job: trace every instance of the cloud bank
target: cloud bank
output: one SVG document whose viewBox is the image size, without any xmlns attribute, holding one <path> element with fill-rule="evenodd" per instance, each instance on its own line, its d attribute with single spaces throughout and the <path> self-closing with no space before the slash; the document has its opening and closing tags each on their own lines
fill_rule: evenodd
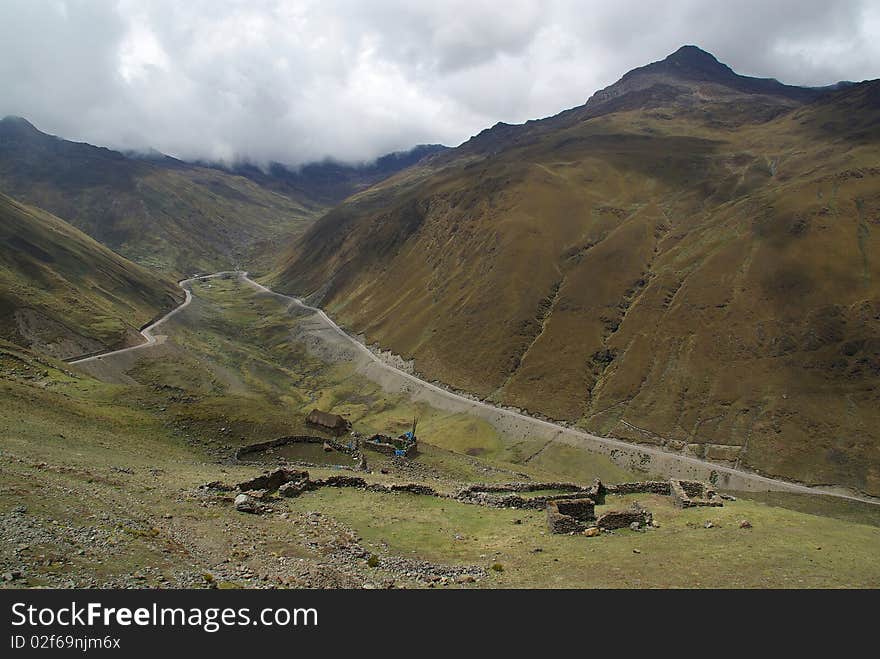
<svg viewBox="0 0 880 659">
<path fill-rule="evenodd" d="M 458 144 L 496 121 L 518 123 L 582 104 L 595 90 L 612 83 L 628 70 L 664 57 L 684 44 L 697 44 L 743 74 L 777 78 L 789 84 L 818 85 L 877 77 L 880 58 L 880 6 L 870 0 L 813 0 L 747 1 L 683 0 L 667 2 L 562 0 L 436 0 L 430 3 L 401 0 L 187 0 L 117 0 L 0 0 L 0 115 L 23 115 L 43 130 L 72 139 L 123 149 L 155 149 L 185 159 L 276 161 L 294 165 L 330 157 L 345 161 L 363 161 L 420 143 Z"/>
</svg>

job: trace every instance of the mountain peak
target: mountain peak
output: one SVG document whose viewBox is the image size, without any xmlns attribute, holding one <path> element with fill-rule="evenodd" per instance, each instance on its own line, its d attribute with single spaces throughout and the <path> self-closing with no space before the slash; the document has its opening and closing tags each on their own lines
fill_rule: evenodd
<svg viewBox="0 0 880 659">
<path fill-rule="evenodd" d="M 664 61 L 671 62 L 702 63 L 718 66 L 722 66 L 715 56 L 708 52 L 694 45 L 683 45 L 677 50 L 666 57 Z"/>
<path fill-rule="evenodd" d="M 13 115 L 9 115 L 0 119 L 0 127 L 1 127 L 7 130 L 14 130 L 18 132 L 39 134 L 40 132 L 33 124 L 23 117 Z"/>
<path fill-rule="evenodd" d="M 694 45 L 684 45 L 663 59 L 629 71 L 618 82 L 595 93 L 587 103 L 588 108 L 613 100 L 620 106 L 623 96 L 630 96 L 630 105 L 634 107 L 646 103 L 669 102 L 673 96 L 686 97 L 693 94 L 695 88 L 706 84 L 724 87 L 739 93 L 779 97 L 790 103 L 801 103 L 813 100 L 827 90 L 820 88 L 807 88 L 785 85 L 772 78 L 757 78 L 740 75 L 727 65 L 721 62 L 712 54 Z M 637 92 L 642 96 L 640 100 L 631 95 Z"/>
<path fill-rule="evenodd" d="M 705 81 L 727 81 L 738 76 L 730 67 L 720 62 L 714 55 L 693 45 L 685 45 L 663 59 L 636 70 L 646 72 L 657 73 L 661 72 L 682 78 Z"/>
</svg>

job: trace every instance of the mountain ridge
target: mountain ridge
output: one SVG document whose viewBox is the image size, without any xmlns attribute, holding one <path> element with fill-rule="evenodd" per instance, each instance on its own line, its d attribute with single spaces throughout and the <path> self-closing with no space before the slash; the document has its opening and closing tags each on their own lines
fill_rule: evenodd
<svg viewBox="0 0 880 659">
<path fill-rule="evenodd" d="M 880 373 L 880 245 L 877 153 L 880 140 L 877 80 L 822 92 L 808 103 L 787 96 L 690 86 L 661 93 L 633 90 L 635 103 L 603 104 L 600 112 L 573 111 L 521 126 L 498 125 L 481 139 L 440 154 L 419 171 L 396 177 L 352 198 L 323 216 L 292 247 L 268 280 L 277 290 L 309 297 L 350 330 L 412 361 L 424 376 L 490 400 L 572 423 L 597 434 L 650 443 L 770 474 L 816 483 L 837 483 L 869 493 L 880 493 L 880 442 L 875 373 Z"/>
</svg>

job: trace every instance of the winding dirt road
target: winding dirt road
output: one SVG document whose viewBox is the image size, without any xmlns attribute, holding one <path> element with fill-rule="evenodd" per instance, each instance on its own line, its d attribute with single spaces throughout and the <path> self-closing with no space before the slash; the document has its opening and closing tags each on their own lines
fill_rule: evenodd
<svg viewBox="0 0 880 659">
<path fill-rule="evenodd" d="M 72 365 L 85 363 L 153 346 L 160 342 L 153 332 L 158 327 L 165 323 L 166 321 L 186 308 L 192 302 L 192 293 L 188 287 L 193 281 L 218 277 L 227 274 L 236 274 L 241 275 L 242 273 L 231 271 L 226 271 L 182 280 L 177 284 L 184 290 L 185 299 L 180 305 L 142 329 L 140 333 L 146 341 L 141 344 L 121 349 L 97 354 L 68 361 Z"/>
<path fill-rule="evenodd" d="M 652 471 L 682 477 L 698 477 L 704 480 L 711 479 L 720 486 L 732 489 L 774 491 L 828 496 L 880 505 L 880 499 L 827 487 L 811 486 L 766 476 L 714 463 L 694 457 L 670 452 L 657 447 L 635 444 L 612 438 L 598 436 L 579 430 L 549 422 L 452 392 L 388 364 L 375 355 L 369 348 L 341 328 L 321 309 L 308 305 L 299 298 L 278 293 L 249 278 L 246 271 L 225 271 L 184 280 L 178 283 L 186 294 L 185 302 L 141 331 L 146 343 L 72 361 L 71 364 L 88 362 L 152 346 L 159 342 L 153 331 L 190 304 L 192 296 L 189 286 L 193 281 L 213 278 L 232 274 L 259 291 L 289 302 L 313 313 L 330 329 L 341 337 L 377 367 L 409 382 L 419 388 L 458 404 L 465 410 L 491 420 L 512 419 L 548 433 L 549 438 L 580 446 L 589 451 L 614 456 L 622 453 L 643 465 L 649 462 Z"/>
</svg>

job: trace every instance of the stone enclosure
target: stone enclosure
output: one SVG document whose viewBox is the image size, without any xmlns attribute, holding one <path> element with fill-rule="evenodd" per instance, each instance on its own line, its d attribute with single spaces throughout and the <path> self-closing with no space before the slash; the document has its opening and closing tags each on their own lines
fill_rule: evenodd
<svg viewBox="0 0 880 659">
<path fill-rule="evenodd" d="M 604 502 L 607 494 L 618 495 L 645 493 L 671 497 L 677 507 L 723 506 L 722 498 L 710 485 L 697 481 L 649 481 L 606 485 L 597 479 L 590 487 L 560 482 L 491 484 L 473 484 L 453 494 L 444 494 L 420 483 L 392 484 L 368 483 L 364 478 L 338 474 L 314 481 L 306 471 L 280 467 L 232 487 L 219 482 L 210 483 L 202 487 L 215 490 L 240 492 L 235 499 L 235 506 L 239 511 L 259 514 L 270 510 L 263 502 L 271 501 L 274 492 L 283 497 L 296 497 L 305 492 L 324 487 L 351 487 L 369 491 L 392 493 L 404 492 L 421 495 L 455 499 L 463 503 L 498 508 L 545 509 L 547 525 L 551 533 L 596 535 L 600 532 L 630 527 L 637 530 L 655 525 L 652 513 L 636 502 L 624 510 L 609 510 L 596 517 L 595 506 Z M 523 497 L 522 493 L 553 490 L 565 493 L 548 496 Z"/>
<path fill-rule="evenodd" d="M 676 505 L 681 508 L 701 506 L 723 506 L 723 500 L 710 485 L 697 481 L 690 481 L 673 479 L 669 481 L 648 481 L 605 485 L 598 481 L 594 483 L 588 498 L 572 499 L 565 497 L 556 497 L 546 502 L 547 522 L 549 530 L 553 533 L 589 533 L 589 529 L 610 530 L 629 527 L 636 529 L 651 526 L 653 522 L 653 514 L 635 502 L 629 510 L 614 510 L 608 511 L 596 518 L 594 514 L 594 504 L 604 501 L 605 494 L 636 494 L 645 493 L 671 497 Z"/>
</svg>

